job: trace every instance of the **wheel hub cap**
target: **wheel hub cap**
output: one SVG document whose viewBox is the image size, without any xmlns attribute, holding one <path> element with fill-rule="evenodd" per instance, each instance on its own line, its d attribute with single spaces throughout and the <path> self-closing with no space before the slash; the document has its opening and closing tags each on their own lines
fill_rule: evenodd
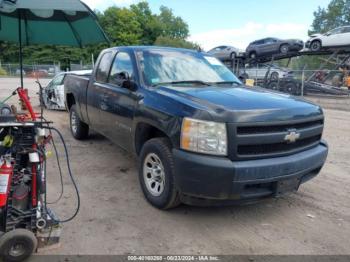
<svg viewBox="0 0 350 262">
<path fill-rule="evenodd" d="M 143 168 L 143 176 L 146 187 L 149 192 L 150 193 L 154 196 L 159 196 L 163 193 L 165 185 L 165 171 L 162 163 L 160 159 L 156 154 L 152 153 L 151 153 L 146 156 L 146 157 L 144 161 Z"/>
<path fill-rule="evenodd" d="M 76 133 L 77 131 L 77 117 L 75 112 L 72 112 L 71 117 L 71 127 L 73 132 Z"/>
</svg>

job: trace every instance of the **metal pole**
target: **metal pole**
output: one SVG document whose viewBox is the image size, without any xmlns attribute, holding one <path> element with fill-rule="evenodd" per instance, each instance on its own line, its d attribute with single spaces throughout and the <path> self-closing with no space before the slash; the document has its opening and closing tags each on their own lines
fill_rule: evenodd
<svg viewBox="0 0 350 262">
<path fill-rule="evenodd" d="M 302 81 L 301 92 L 301 96 L 304 97 L 304 87 L 305 73 L 305 67 L 304 65 L 302 72 Z"/>
<path fill-rule="evenodd" d="M 22 41 L 22 36 L 21 19 L 21 9 L 18 9 L 18 21 L 19 39 L 19 56 L 20 70 L 21 84 L 22 89 L 24 85 L 23 82 L 23 58 Z"/>
</svg>

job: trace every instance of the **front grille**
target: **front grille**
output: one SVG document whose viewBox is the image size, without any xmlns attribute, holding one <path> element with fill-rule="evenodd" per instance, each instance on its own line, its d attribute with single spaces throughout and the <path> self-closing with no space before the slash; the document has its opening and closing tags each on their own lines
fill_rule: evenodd
<svg viewBox="0 0 350 262">
<path fill-rule="evenodd" d="M 282 132 L 287 131 L 294 128 L 297 129 L 307 128 L 319 125 L 323 125 L 323 120 L 321 119 L 317 120 L 308 122 L 297 123 L 293 124 L 276 125 L 268 126 L 264 125 L 260 126 L 246 126 L 238 127 L 237 129 L 237 133 L 238 135 L 243 134 L 255 134 L 259 133 L 278 132 Z"/>
<path fill-rule="evenodd" d="M 284 142 L 284 143 L 265 144 L 259 145 L 252 145 L 238 146 L 238 147 L 237 151 L 239 155 L 254 155 L 267 154 L 284 153 L 293 151 L 293 150 L 302 148 L 316 143 L 318 144 L 321 138 L 320 134 L 319 136 L 309 137 L 311 138 L 302 139 L 294 143 L 290 143 L 288 144 Z"/>
<path fill-rule="evenodd" d="M 320 142 L 322 136 L 324 121 L 322 117 L 317 119 L 314 119 L 294 122 L 290 123 L 282 122 L 278 123 L 260 123 L 238 126 L 236 126 L 236 138 L 233 143 L 234 154 L 236 159 L 252 159 L 268 157 L 274 157 L 291 154 L 305 150 L 318 145 Z M 292 133 L 290 132 L 294 132 L 300 136 L 294 141 L 289 141 L 286 137 Z"/>
</svg>

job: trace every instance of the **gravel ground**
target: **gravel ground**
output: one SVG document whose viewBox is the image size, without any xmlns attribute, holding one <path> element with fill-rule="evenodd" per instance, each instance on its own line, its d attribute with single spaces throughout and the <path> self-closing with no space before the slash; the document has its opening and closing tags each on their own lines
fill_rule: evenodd
<svg viewBox="0 0 350 262">
<path fill-rule="evenodd" d="M 279 199 L 272 199 L 254 205 L 212 208 L 204 208 L 184 206 L 168 211 L 160 211 L 150 206 L 144 199 L 138 183 L 135 159 L 100 135 L 93 134 L 89 140 L 82 142 L 75 141 L 70 135 L 68 127 L 68 116 L 66 112 L 45 111 L 46 117 L 55 122 L 55 126 L 62 131 L 69 147 L 71 165 L 80 190 L 81 200 L 81 211 L 75 220 L 64 225 L 60 247 L 42 253 L 49 254 L 185 254 L 350 254 L 349 238 L 350 234 L 350 120 L 350 112 L 325 109 L 326 121 L 324 138 L 328 141 L 330 148 L 328 160 L 320 175 L 300 188 L 299 192 Z M 51 206 L 62 219 L 68 216 L 75 210 L 76 202 L 71 185 L 66 177 L 64 182 L 65 188 L 65 195 L 60 204 Z M 48 163 L 49 169 L 48 178 L 49 200 L 54 200 L 60 190 L 56 164 L 53 156 Z M 17 79 L 0 79 L 0 97 L 4 97 L 19 84 Z M 27 79 L 25 83 L 31 89 L 31 95 L 35 94 L 34 80 Z"/>
</svg>

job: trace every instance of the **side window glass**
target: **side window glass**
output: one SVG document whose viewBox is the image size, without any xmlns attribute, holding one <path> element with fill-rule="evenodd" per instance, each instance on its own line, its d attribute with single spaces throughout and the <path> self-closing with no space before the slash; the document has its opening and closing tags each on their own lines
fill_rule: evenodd
<svg viewBox="0 0 350 262">
<path fill-rule="evenodd" d="M 60 75 L 54 78 L 51 85 L 57 86 L 58 85 L 62 85 L 65 75 L 63 74 L 61 75 Z"/>
<path fill-rule="evenodd" d="M 123 73 L 127 73 L 131 79 L 133 78 L 134 74 L 133 66 L 131 58 L 129 54 L 125 52 L 119 52 L 116 56 L 112 66 L 110 75 L 109 79 L 109 83 L 120 85 L 121 83 L 124 79 Z"/>
<path fill-rule="evenodd" d="M 96 73 L 96 81 L 102 83 L 103 83 L 107 82 L 108 74 L 109 74 L 110 66 L 112 58 L 112 53 L 110 52 L 108 52 L 104 54 L 101 59 L 98 67 Z"/>
</svg>

